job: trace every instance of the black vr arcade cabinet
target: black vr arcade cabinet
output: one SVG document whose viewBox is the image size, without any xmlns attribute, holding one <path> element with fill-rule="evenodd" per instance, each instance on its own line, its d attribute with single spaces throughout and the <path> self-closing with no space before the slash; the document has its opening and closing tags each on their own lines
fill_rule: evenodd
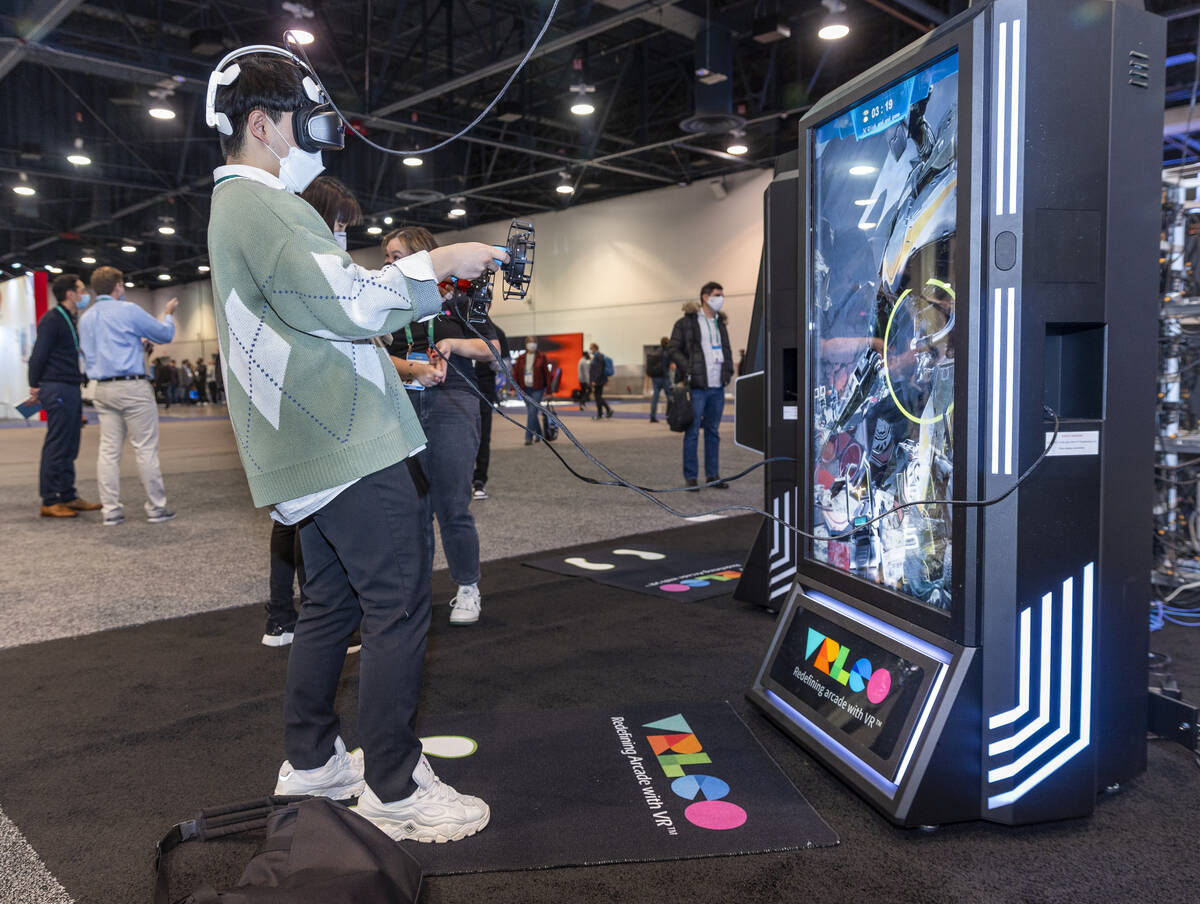
<svg viewBox="0 0 1200 904">
<path fill-rule="evenodd" d="M 1154 412 L 1164 22 L 1130 1 L 999 0 L 979 4 L 819 102 L 800 124 L 799 153 L 768 189 L 762 316 L 767 446 L 772 455 L 790 443 L 798 463 L 768 473 L 768 507 L 818 540 L 766 525 L 777 630 L 749 695 L 773 720 L 895 822 L 910 826 L 979 818 L 1015 825 L 1089 814 L 1099 791 L 1144 771 Z"/>
</svg>

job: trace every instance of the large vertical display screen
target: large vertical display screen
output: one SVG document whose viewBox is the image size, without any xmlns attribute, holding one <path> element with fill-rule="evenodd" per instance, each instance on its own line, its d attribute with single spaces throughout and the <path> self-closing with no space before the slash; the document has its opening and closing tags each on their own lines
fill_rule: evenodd
<svg viewBox="0 0 1200 904">
<path fill-rule="evenodd" d="M 903 503 L 950 498 L 953 472 L 955 277 L 957 201 L 958 52 L 928 64 L 813 130 L 810 286 L 809 297 L 809 378 L 813 393 L 809 439 L 814 471 L 812 506 L 814 533 L 825 538 L 811 543 L 810 557 L 941 610 L 952 609 L 952 508 L 936 502 L 905 508 L 879 520 L 872 520 Z"/>
</svg>

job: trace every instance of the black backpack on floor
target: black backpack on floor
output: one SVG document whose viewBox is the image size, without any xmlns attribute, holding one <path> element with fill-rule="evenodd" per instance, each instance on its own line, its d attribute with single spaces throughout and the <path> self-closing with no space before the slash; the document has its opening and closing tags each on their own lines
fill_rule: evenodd
<svg viewBox="0 0 1200 904">
<path fill-rule="evenodd" d="M 207 840 L 266 827 L 266 837 L 234 888 L 218 891 L 205 884 L 175 904 L 411 904 L 418 899 L 422 878 L 421 865 L 405 850 L 371 822 L 328 798 L 273 797 L 201 811 L 194 819 L 178 824 L 159 842 L 155 865 L 157 876 L 154 904 L 169 904 L 168 852 L 188 839 Z"/>
</svg>

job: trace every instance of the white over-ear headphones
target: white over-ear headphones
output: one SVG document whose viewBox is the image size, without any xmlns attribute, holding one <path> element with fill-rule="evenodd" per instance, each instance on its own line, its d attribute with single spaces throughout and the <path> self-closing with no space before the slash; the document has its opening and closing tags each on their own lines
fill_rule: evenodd
<svg viewBox="0 0 1200 904">
<path fill-rule="evenodd" d="M 205 115 L 207 127 L 216 128 L 222 135 L 233 135 L 233 127 L 227 115 L 215 110 L 216 94 L 219 87 L 231 85 L 240 75 L 241 67 L 232 61 L 244 56 L 262 54 L 270 54 L 283 57 L 295 63 L 305 74 L 301 83 L 306 95 L 314 104 L 319 105 L 325 100 L 325 95 L 310 67 L 296 55 L 282 48 L 270 45 L 250 45 L 234 51 L 224 57 L 209 76 L 206 97 Z"/>
</svg>

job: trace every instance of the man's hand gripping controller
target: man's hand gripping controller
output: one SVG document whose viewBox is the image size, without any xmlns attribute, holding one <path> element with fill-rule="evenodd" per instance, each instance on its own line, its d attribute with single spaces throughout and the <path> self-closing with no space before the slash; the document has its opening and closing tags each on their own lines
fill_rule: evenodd
<svg viewBox="0 0 1200 904">
<path fill-rule="evenodd" d="M 509 228 L 506 244 L 492 246 L 508 255 L 508 263 L 498 257 L 494 259 L 503 277 L 501 290 L 503 299 L 525 298 L 532 278 L 535 249 L 535 229 L 531 223 L 514 219 Z M 493 275 L 490 271 L 473 280 L 450 277 L 451 284 L 468 298 L 467 311 L 463 312 L 468 323 L 480 324 L 486 321 L 493 298 Z"/>
</svg>

